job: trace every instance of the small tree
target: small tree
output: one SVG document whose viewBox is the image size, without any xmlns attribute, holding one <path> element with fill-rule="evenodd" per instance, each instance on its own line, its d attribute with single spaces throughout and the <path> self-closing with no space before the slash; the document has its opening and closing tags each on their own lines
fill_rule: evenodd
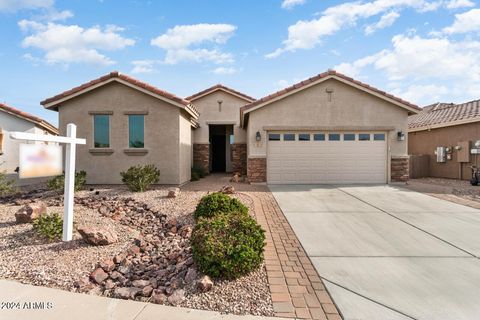
<svg viewBox="0 0 480 320">
<path fill-rule="evenodd" d="M 140 165 L 131 167 L 125 172 L 121 172 L 120 174 L 122 177 L 122 182 L 126 184 L 129 190 L 136 192 L 143 192 L 147 190 L 151 185 L 158 182 L 160 177 L 160 172 L 154 164 L 142 166 Z"/>
</svg>

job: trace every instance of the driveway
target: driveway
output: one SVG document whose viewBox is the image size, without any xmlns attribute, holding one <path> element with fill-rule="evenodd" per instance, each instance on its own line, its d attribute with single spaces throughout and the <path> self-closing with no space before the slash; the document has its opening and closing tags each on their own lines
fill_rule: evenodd
<svg viewBox="0 0 480 320">
<path fill-rule="evenodd" d="M 456 319 L 480 319 L 480 219 L 480 210 L 460 205 L 394 186 L 341 186 L 271 185 L 270 189 L 324 282 L 345 319 L 387 320 L 392 319 Z"/>
</svg>

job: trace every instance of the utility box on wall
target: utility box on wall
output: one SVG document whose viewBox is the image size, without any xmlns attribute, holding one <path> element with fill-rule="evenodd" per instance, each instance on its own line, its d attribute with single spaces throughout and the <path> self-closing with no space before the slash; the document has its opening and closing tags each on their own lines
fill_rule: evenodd
<svg viewBox="0 0 480 320">
<path fill-rule="evenodd" d="M 446 161 L 446 148 L 444 147 L 437 147 L 435 152 L 436 156 L 436 162 L 439 163 L 445 163 Z"/>
</svg>

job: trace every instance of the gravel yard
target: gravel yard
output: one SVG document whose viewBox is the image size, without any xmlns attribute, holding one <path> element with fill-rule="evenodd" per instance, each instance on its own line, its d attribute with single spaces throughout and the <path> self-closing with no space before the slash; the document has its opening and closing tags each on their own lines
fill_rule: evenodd
<svg viewBox="0 0 480 320">
<path fill-rule="evenodd" d="M 434 178 L 423 178 L 410 180 L 406 186 L 409 189 L 428 194 L 435 197 L 461 204 L 480 209 L 480 186 L 472 186 L 469 181 L 465 180 Z"/>
<path fill-rule="evenodd" d="M 201 276 L 192 263 L 189 236 L 194 223 L 192 214 L 198 202 L 207 192 L 184 189 L 176 198 L 167 198 L 168 188 L 158 187 L 143 193 L 132 193 L 122 186 L 95 186 L 93 191 L 85 190 L 76 193 L 75 219 L 76 227 L 87 225 L 107 226 L 115 230 L 119 239 L 117 243 L 105 246 L 91 246 L 86 244 L 76 231 L 72 243 L 65 244 L 58 242 L 50 243 L 35 235 L 30 224 L 16 224 L 14 214 L 22 206 L 12 205 L 12 201 L 0 205 L 0 278 L 16 279 L 24 283 L 53 287 L 74 291 L 153 302 L 160 299 L 161 303 L 236 314 L 273 315 L 273 308 L 264 266 L 248 275 L 234 281 L 215 280 L 212 291 L 201 293 L 195 284 Z M 49 212 L 63 212 L 58 196 L 37 193 L 35 197 L 41 197 L 49 206 Z M 106 264 L 112 264 L 106 273 L 110 277 L 99 284 L 87 279 L 95 269 Z M 253 202 L 247 194 L 238 192 L 235 196 L 247 206 L 253 215 Z M 181 299 L 171 299 L 170 295 L 177 297 L 180 293 Z M 165 293 L 165 299 L 158 297 Z"/>
</svg>

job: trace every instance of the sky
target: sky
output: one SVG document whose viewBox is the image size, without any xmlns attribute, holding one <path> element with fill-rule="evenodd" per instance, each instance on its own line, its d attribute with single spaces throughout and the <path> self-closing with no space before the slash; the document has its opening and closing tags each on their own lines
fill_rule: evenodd
<svg viewBox="0 0 480 320">
<path fill-rule="evenodd" d="M 0 48 L 0 101 L 46 119 L 56 125 L 58 113 L 42 109 L 40 101 L 115 70 L 185 98 L 219 82 L 251 96 L 259 98 L 329 69 L 336 70 L 421 106 L 437 102 L 464 102 L 480 98 L 480 6 L 474 0 L 376 0 L 342 1 L 320 0 L 173 0 L 169 1 L 115 0 L 0 0 L 0 38 L 3 44 Z"/>
</svg>

